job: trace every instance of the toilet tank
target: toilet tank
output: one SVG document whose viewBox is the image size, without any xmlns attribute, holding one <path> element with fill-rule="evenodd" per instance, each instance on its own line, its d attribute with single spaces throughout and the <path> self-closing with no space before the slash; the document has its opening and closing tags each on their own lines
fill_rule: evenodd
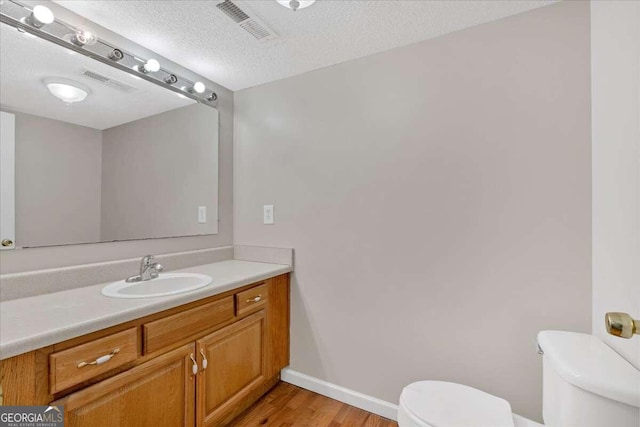
<svg viewBox="0 0 640 427">
<path fill-rule="evenodd" d="M 543 353 L 543 419 L 546 427 L 636 427 L 640 426 L 640 371 L 615 352 L 597 337 L 592 335 L 558 331 L 543 331 L 538 334 L 538 344 Z"/>
</svg>

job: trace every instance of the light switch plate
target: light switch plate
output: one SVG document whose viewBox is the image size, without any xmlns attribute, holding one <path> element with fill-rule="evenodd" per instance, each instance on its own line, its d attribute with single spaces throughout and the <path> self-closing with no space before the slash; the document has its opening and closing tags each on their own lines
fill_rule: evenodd
<svg viewBox="0 0 640 427">
<path fill-rule="evenodd" d="M 269 225 L 275 224 L 274 223 L 274 206 L 272 205 L 264 205 L 263 210 L 263 223 Z"/>
<path fill-rule="evenodd" d="M 207 222 L 206 206 L 199 206 L 198 209 L 198 223 L 203 224 Z"/>
</svg>

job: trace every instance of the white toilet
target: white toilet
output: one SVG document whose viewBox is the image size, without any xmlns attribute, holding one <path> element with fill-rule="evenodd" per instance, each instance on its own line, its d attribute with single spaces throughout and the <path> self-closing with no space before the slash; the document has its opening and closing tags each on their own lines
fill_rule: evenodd
<svg viewBox="0 0 640 427">
<path fill-rule="evenodd" d="M 640 427 L 640 372 L 598 338 L 592 335 L 557 331 L 543 331 L 538 334 L 538 344 L 543 353 L 543 416 L 546 427 Z M 406 386 L 401 394 L 398 413 L 398 427 L 531 427 L 542 425 L 512 413 L 510 404 L 505 400 L 471 387 L 459 384 L 439 381 L 420 381 Z"/>
</svg>

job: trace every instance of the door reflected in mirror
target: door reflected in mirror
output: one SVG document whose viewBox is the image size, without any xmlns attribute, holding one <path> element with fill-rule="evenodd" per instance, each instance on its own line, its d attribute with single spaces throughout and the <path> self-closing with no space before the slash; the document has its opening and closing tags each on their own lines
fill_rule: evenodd
<svg viewBox="0 0 640 427">
<path fill-rule="evenodd" d="M 218 229 L 218 110 L 47 41 L 1 24 L 2 48 L 0 54 L 0 106 L 4 121 L 13 123 L 15 132 L 2 132 L 2 165 L 13 155 L 14 176 L 2 179 L 2 233 L 13 234 L 14 247 L 30 247 L 193 235 L 216 234 Z M 14 233 L 10 228 L 12 213 L 14 217 Z M 16 196 L 7 198 L 13 189 Z"/>
</svg>

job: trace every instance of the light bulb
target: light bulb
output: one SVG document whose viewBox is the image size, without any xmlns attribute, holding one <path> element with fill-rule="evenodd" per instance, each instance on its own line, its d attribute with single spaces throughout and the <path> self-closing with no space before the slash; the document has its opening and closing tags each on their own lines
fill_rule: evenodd
<svg viewBox="0 0 640 427">
<path fill-rule="evenodd" d="M 119 49 L 116 48 L 112 50 L 113 51 L 109 54 L 109 58 L 114 61 L 117 62 L 123 59 L 125 57 L 124 56 L 123 52 Z"/>
<path fill-rule="evenodd" d="M 204 92 L 206 89 L 205 85 L 201 82 L 195 82 L 192 88 L 193 91 L 197 93 L 204 93 Z"/>
<path fill-rule="evenodd" d="M 28 18 L 27 17 L 27 22 L 34 27 L 39 28 L 45 25 L 53 23 L 55 19 L 53 12 L 45 6 L 41 5 L 38 5 L 33 8 L 32 12 Z"/>
<path fill-rule="evenodd" d="M 172 85 L 178 82 L 178 80 L 177 76 L 173 74 L 169 74 L 164 80 L 166 84 Z"/>
<path fill-rule="evenodd" d="M 143 66 L 143 69 L 147 72 L 156 72 L 160 70 L 160 64 L 157 60 L 153 59 L 148 59 Z"/>
<path fill-rule="evenodd" d="M 86 28 L 79 27 L 76 31 L 71 38 L 71 41 L 75 44 L 82 47 L 87 46 L 94 45 L 97 41 L 97 35 L 92 31 Z"/>
</svg>

